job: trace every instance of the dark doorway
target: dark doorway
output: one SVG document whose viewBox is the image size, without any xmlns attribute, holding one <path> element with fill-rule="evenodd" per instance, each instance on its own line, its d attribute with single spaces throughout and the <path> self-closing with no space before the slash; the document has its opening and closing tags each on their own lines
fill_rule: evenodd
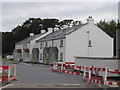
<svg viewBox="0 0 120 90">
<path fill-rule="evenodd" d="M 33 48 L 32 53 L 32 62 L 36 62 L 35 63 L 39 62 L 39 49 L 37 48 Z"/>
<path fill-rule="evenodd" d="M 58 60 L 58 51 L 57 47 L 45 47 L 43 51 L 43 63 L 46 64 L 53 64 L 53 62 L 57 62 Z"/>
</svg>

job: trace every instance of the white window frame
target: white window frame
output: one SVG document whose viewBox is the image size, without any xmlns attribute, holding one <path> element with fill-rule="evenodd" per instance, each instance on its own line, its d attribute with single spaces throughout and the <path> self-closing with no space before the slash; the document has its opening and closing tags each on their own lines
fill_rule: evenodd
<svg viewBox="0 0 120 90">
<path fill-rule="evenodd" d="M 40 43 L 40 49 L 44 48 L 43 47 L 43 43 L 41 41 Z"/>
<path fill-rule="evenodd" d="M 60 42 L 60 47 L 63 47 L 63 39 L 61 39 Z"/>
</svg>

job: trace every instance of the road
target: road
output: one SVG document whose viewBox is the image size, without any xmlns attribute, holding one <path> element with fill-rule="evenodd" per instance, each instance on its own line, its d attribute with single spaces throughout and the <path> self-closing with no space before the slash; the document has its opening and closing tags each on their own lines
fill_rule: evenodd
<svg viewBox="0 0 120 90">
<path fill-rule="evenodd" d="M 83 81 L 83 77 L 81 76 L 64 73 L 60 73 L 54 72 L 51 71 L 52 67 L 51 65 L 35 64 L 28 64 L 18 63 L 17 65 L 16 63 L 17 73 L 17 81 L 12 82 L 12 86 L 7 87 L 9 88 L 22 87 L 36 87 L 34 88 L 38 87 L 36 88 L 43 87 L 78 87 L 87 88 L 85 87 L 89 88 L 100 87 L 97 85 L 91 85 L 85 84 L 88 82 Z M 8 64 L 7 62 L 6 64 Z"/>
<path fill-rule="evenodd" d="M 18 81 L 14 82 L 14 84 L 86 84 L 86 82 L 84 82 L 82 76 L 73 75 L 62 73 L 63 74 L 52 72 L 51 70 L 52 66 L 48 65 L 44 65 L 40 64 L 29 65 L 17 64 L 17 75 Z"/>
</svg>

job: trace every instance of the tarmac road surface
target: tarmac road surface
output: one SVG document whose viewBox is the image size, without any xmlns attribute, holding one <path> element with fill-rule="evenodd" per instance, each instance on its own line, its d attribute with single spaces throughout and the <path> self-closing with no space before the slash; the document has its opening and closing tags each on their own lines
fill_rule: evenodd
<svg viewBox="0 0 120 90">
<path fill-rule="evenodd" d="M 28 64 L 18 63 L 20 64 L 16 64 L 17 68 L 17 78 L 18 80 L 13 82 L 12 84 L 8 85 L 9 86 L 5 88 L 53 88 L 51 87 L 56 88 L 86 88 L 87 89 L 91 88 L 91 90 L 95 90 L 92 88 L 97 88 L 97 90 L 98 90 L 99 87 L 99 90 L 108 90 L 103 88 L 107 88 L 103 86 L 99 86 L 95 84 L 91 85 L 85 84 L 88 82 L 83 81 L 83 77 L 81 76 L 64 73 L 60 73 L 54 72 L 51 71 L 52 67 L 53 66 L 48 65 L 38 64 Z"/>
<path fill-rule="evenodd" d="M 17 79 L 19 80 L 12 83 L 17 84 L 85 84 L 87 83 L 83 81 L 83 77 L 82 76 L 72 75 L 64 73 L 60 74 L 62 73 L 56 73 L 51 71 L 52 67 L 53 66 L 48 65 L 38 64 L 28 65 L 30 64 L 26 65 L 22 64 L 17 64 Z"/>
</svg>

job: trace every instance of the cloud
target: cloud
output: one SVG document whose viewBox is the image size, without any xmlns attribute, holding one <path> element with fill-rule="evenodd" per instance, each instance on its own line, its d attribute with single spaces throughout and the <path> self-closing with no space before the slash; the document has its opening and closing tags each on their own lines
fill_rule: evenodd
<svg viewBox="0 0 120 90">
<path fill-rule="evenodd" d="M 85 22 L 85 21 L 88 16 L 89 15 L 93 15 L 96 21 L 98 21 L 102 19 L 106 19 L 109 20 L 113 19 L 117 19 L 117 3 L 115 2 L 105 2 L 86 2 L 4 2 L 2 3 L 2 7 L 3 13 L 2 11 L 3 19 L 3 29 L 6 31 L 11 30 L 17 26 L 17 25 L 21 24 L 26 20 L 32 17 L 45 18 L 57 18 L 61 20 L 68 18 L 71 18 L 77 20 L 81 20 Z"/>
<path fill-rule="evenodd" d="M 118 2 L 120 0 L 0 0 L 3 2 Z"/>
</svg>

